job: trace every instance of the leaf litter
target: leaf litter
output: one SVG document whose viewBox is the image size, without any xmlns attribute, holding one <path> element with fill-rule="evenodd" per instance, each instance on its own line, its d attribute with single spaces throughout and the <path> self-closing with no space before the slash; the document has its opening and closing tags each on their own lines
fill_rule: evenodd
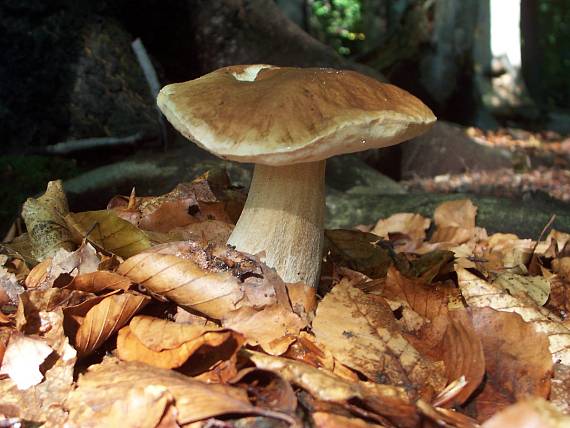
<svg viewBox="0 0 570 428">
<path fill-rule="evenodd" d="M 244 254 L 224 244 L 243 206 L 244 193 L 231 187 L 226 175 L 215 170 L 160 196 L 116 196 L 104 210 L 70 214 L 60 182 L 49 183 L 46 194 L 28 202 L 23 216 L 28 232 L 1 246 L 0 299 L 0 417 L 11 423 L 35 423 L 47 426 L 238 427 L 261 422 L 264 426 L 365 427 L 489 427 L 528 426 L 561 427 L 570 425 L 570 235 L 553 229 L 537 242 L 504 232 L 490 235 L 476 224 L 477 207 L 469 200 L 449 201 L 436 208 L 432 219 L 404 212 L 352 230 L 327 230 L 321 283 L 318 291 L 302 283 L 287 284 L 255 255 Z"/>
</svg>

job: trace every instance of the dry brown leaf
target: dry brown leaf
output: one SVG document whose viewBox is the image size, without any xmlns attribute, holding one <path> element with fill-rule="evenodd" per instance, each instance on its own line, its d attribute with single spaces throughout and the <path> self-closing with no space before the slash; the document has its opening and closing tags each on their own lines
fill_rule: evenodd
<svg viewBox="0 0 570 428">
<path fill-rule="evenodd" d="M 138 316 L 133 318 L 130 325 L 120 330 L 117 342 L 117 352 L 120 359 L 127 361 L 138 361 L 162 368 L 176 368 L 182 366 L 201 346 L 208 346 L 210 355 L 216 353 L 215 348 L 224 345 L 227 349 L 230 341 L 234 344 L 233 353 L 237 352 L 243 341 L 239 334 L 224 329 L 181 324 L 146 316 Z"/>
<path fill-rule="evenodd" d="M 548 341 L 545 335 L 534 330 L 532 325 L 524 322 L 520 316 L 514 313 L 499 312 L 489 308 L 472 308 L 470 312 L 473 326 L 483 345 L 487 377 L 484 387 L 474 399 L 472 403 L 476 409 L 477 417 L 480 421 L 485 420 L 508 405 L 513 403 L 525 397 L 532 396 L 547 398 L 550 391 L 550 378 L 552 374 L 552 363 L 548 346 Z"/>
<path fill-rule="evenodd" d="M 225 245 L 235 226 L 233 224 L 227 223 L 217 220 L 207 220 L 196 223 L 192 223 L 186 226 L 172 229 L 165 233 L 159 233 L 147 231 L 147 234 L 151 240 L 158 243 L 162 243 L 187 240 L 201 242 L 218 245 Z"/>
<path fill-rule="evenodd" d="M 362 373 L 375 382 L 401 386 L 412 392 L 417 392 L 421 395 L 431 396 L 433 392 L 439 392 L 445 385 L 442 364 L 430 361 L 420 354 L 404 337 L 399 329 L 393 314 L 385 300 L 378 296 L 367 295 L 343 280 L 322 300 L 317 309 L 317 313 L 312 325 L 317 340 L 325 345 L 339 361 L 351 368 Z"/>
<path fill-rule="evenodd" d="M 308 391 L 318 400 L 343 403 L 355 398 L 361 400 L 369 409 L 403 427 L 412 427 L 418 422 L 415 408 L 402 388 L 368 382 L 356 381 L 348 381 L 340 378 L 326 370 L 316 368 L 301 362 L 279 357 L 275 357 L 252 351 L 243 351 L 257 367 L 278 372 L 286 380 Z"/>
<path fill-rule="evenodd" d="M 44 289 L 56 286 L 62 287 L 68 284 L 78 275 L 86 273 L 96 272 L 100 263 L 100 259 L 94 247 L 88 243 L 83 243 L 77 250 L 70 252 L 63 249 L 58 250 L 51 259 L 47 259 L 39 265 L 36 272 L 32 271 L 33 277 L 26 281 L 27 288 L 39 288 Z"/>
<path fill-rule="evenodd" d="M 14 331 L 11 336 L 3 358 L 0 370 L 0 374 L 4 374 L 9 376 L 19 389 L 24 390 L 40 383 L 44 377 L 39 369 L 46 359 L 53 351 L 44 339 L 26 336 Z"/>
<path fill-rule="evenodd" d="M 272 371 L 249 367 L 242 370 L 231 381 L 232 385 L 237 385 L 248 391 L 248 395 L 252 397 L 257 406 L 284 413 L 294 416 L 297 406 L 297 398 L 291 384 L 275 371 Z"/>
<path fill-rule="evenodd" d="M 441 204 L 437 207 L 434 213 L 434 221 L 437 228 L 452 227 L 456 227 L 468 229 L 475 229 L 475 220 L 477 211 L 477 207 L 468 199 L 462 199 L 460 200 L 448 201 Z"/>
<path fill-rule="evenodd" d="M 394 267 L 390 267 L 386 278 L 385 291 L 381 294 L 385 297 L 392 300 L 402 300 L 408 303 L 411 308 L 422 317 L 432 320 L 437 316 L 447 314 L 448 310 L 448 304 L 458 300 L 459 296 L 459 290 L 450 283 L 441 283 L 428 284 L 423 278 L 410 278 L 406 277 Z"/>
<path fill-rule="evenodd" d="M 230 312 L 244 306 L 271 303 L 271 298 L 275 296 L 274 288 L 269 284 L 258 291 L 262 301 L 255 300 L 251 302 L 250 297 L 254 297 L 255 286 L 246 291 L 248 285 L 241 283 L 230 272 L 209 272 L 205 271 L 192 261 L 183 259 L 173 255 L 148 252 L 136 255 L 125 261 L 116 272 L 144 286 L 154 293 L 161 295 L 182 306 L 202 313 L 216 319 L 222 319 Z"/>
<path fill-rule="evenodd" d="M 461 227 L 447 226 L 449 227 L 439 227 L 435 230 L 430 239 L 430 243 L 445 243 L 455 245 L 459 245 L 467 243 L 474 238 L 474 229 L 470 229 Z"/>
<path fill-rule="evenodd" d="M 554 373 L 551 384 L 550 402 L 558 408 L 558 410 L 570 416 L 570 367 L 560 364 L 554 364 Z"/>
<path fill-rule="evenodd" d="M 144 389 L 150 386 L 163 389 L 174 397 L 177 414 L 176 420 L 179 426 L 207 419 L 211 417 L 233 414 L 270 416 L 284 420 L 293 426 L 300 427 L 292 418 L 281 413 L 270 411 L 250 405 L 245 392 L 240 389 L 216 384 L 206 384 L 170 370 L 155 368 L 142 363 L 130 362 L 120 362 L 108 358 L 102 364 L 91 366 L 85 375 L 81 375 L 77 383 L 78 387 L 70 395 L 66 405 L 69 410 L 69 422 L 71 426 L 90 427 L 98 427 L 100 418 L 106 417 L 114 406 L 125 407 L 130 400 L 129 391 Z M 122 415 L 127 420 L 130 416 L 129 412 Z"/>
<path fill-rule="evenodd" d="M 482 381 L 485 374 L 485 358 L 482 344 L 474 329 L 471 321 L 466 312 L 462 310 L 449 312 L 449 323 L 444 335 L 441 346 L 442 348 L 442 356 L 445 363 L 447 379 L 449 383 L 463 376 L 467 382 L 466 386 L 453 396 L 452 405 L 463 404 L 479 386 Z"/>
<path fill-rule="evenodd" d="M 317 306 L 316 288 L 310 286 L 304 283 L 298 282 L 300 283 L 290 283 L 286 284 L 287 291 L 291 304 L 292 310 L 304 320 L 310 320 L 313 316 Z"/>
<path fill-rule="evenodd" d="M 347 267 L 362 273 L 372 278 L 380 278 L 385 276 L 388 268 L 392 263 L 392 259 L 388 250 L 375 244 L 380 240 L 377 235 L 353 230 L 347 230 L 339 229 L 337 230 L 325 230 L 325 240 L 330 252 L 327 258 L 335 264 L 343 267 Z"/>
<path fill-rule="evenodd" d="M 6 269 L 0 265 L 0 305 L 16 305 L 19 299 L 19 295 L 24 292 L 24 288 L 20 285 L 17 279 L 15 274 L 10 272 Z"/>
<path fill-rule="evenodd" d="M 570 330 L 558 320 L 551 320 L 555 316 L 547 317 L 535 303 L 528 299 L 512 296 L 496 285 L 491 284 L 462 268 L 457 268 L 457 274 L 460 288 L 465 299 L 470 307 L 489 307 L 499 311 L 514 312 L 518 314 L 527 322 L 531 324 L 536 331 L 547 335 L 550 345 L 553 363 L 559 361 L 565 365 L 570 365 Z"/>
<path fill-rule="evenodd" d="M 83 239 L 87 239 L 107 251 L 124 258 L 130 257 L 146 249 L 150 248 L 151 244 L 145 233 L 127 221 L 117 216 L 113 211 L 101 210 L 99 211 L 90 211 L 78 213 L 71 213 L 66 216 L 66 221 L 73 230 Z"/>
<path fill-rule="evenodd" d="M 450 409 L 439 407 L 434 407 L 423 400 L 419 400 L 416 404 L 418 408 L 426 419 L 424 419 L 425 425 L 427 427 L 443 427 L 466 428 L 479 428 L 477 421 L 462 413 Z M 433 423 L 429 423 L 429 421 L 433 421 Z"/>
<path fill-rule="evenodd" d="M 366 422 L 361 419 L 319 411 L 312 414 L 314 425 L 315 428 L 381 428 L 384 426 L 373 423 Z"/>
<path fill-rule="evenodd" d="M 97 421 L 97 426 L 106 427 L 137 428 L 177 428 L 180 426 L 176 422 L 175 400 L 166 387 L 154 385 L 149 385 L 145 387 L 135 387 L 126 392 L 126 397 L 122 400 L 118 401 L 111 406 L 108 413 L 102 415 Z M 164 418 L 173 418 L 166 422 Z"/>
<path fill-rule="evenodd" d="M 76 360 L 76 351 L 71 347 L 63 329 L 63 314 L 60 308 L 48 312 L 42 310 L 36 314 L 39 319 L 37 325 L 27 325 L 29 333 L 44 340 L 53 351 L 41 367 L 44 377 L 42 382 L 24 391 L 20 391 L 10 379 L 0 380 L 0 396 L 4 408 L 12 408 L 16 410 L 14 415 L 30 421 L 47 422 L 46 426 L 62 426 L 67 418 L 67 413 L 62 404 L 73 387 L 73 373 Z M 21 354 L 17 358 L 22 359 Z M 24 370 L 30 370 L 29 366 Z"/>
<path fill-rule="evenodd" d="M 482 428 L 504 428 L 508 427 L 525 428 L 567 428 L 570 424 L 570 416 L 564 415 L 556 410 L 557 409 L 545 400 L 540 398 L 532 398 L 517 403 L 505 409 L 488 420 L 482 426 Z"/>
<path fill-rule="evenodd" d="M 150 299 L 146 296 L 133 292 L 127 292 L 120 294 L 116 294 L 108 296 L 94 306 L 88 311 L 75 336 L 74 345 L 81 356 L 90 354 L 105 342 L 112 334 L 116 332 L 128 322 L 132 316 L 148 303 Z"/>
<path fill-rule="evenodd" d="M 543 273 L 548 280 L 551 286 L 550 295 L 545 307 L 554 313 L 563 320 L 567 320 L 570 315 L 570 278 L 562 277 L 560 275 L 548 273 L 544 268 Z"/>
<path fill-rule="evenodd" d="M 397 213 L 385 219 L 380 219 L 370 232 L 381 237 L 390 238 L 390 234 L 402 234 L 407 236 L 415 246 L 419 246 L 426 237 L 426 230 L 430 227 L 431 220 L 414 213 Z"/>
<path fill-rule="evenodd" d="M 22 216 L 26 225 L 32 248 L 32 253 L 35 259 L 39 261 L 52 256 L 61 248 L 72 252 L 76 247 L 72 235 L 67 226 L 64 219 L 69 212 L 67 200 L 64 192 L 62 182 L 59 180 L 49 182 L 45 193 L 36 199 L 32 198 L 28 198 L 24 204 L 22 210 Z"/>
<path fill-rule="evenodd" d="M 71 283 L 66 286 L 68 288 L 93 293 L 99 293 L 105 290 L 121 290 L 125 291 L 129 289 L 133 286 L 133 282 L 123 276 L 116 273 L 105 271 L 98 271 L 79 275 L 73 279 Z"/>
<path fill-rule="evenodd" d="M 286 351 L 290 344 L 294 342 L 296 337 L 301 329 L 305 327 L 306 323 L 297 315 L 289 309 L 277 304 L 264 307 L 262 310 L 257 310 L 251 307 L 244 307 L 227 315 L 222 322 L 225 327 L 236 331 L 244 335 L 248 344 L 253 345 L 260 345 L 264 351 L 272 355 L 281 355 Z"/>
</svg>

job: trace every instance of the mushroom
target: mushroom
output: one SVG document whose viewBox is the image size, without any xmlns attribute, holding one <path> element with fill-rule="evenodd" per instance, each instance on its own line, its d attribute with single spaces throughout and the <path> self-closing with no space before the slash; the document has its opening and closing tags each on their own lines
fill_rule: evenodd
<svg viewBox="0 0 570 428">
<path fill-rule="evenodd" d="M 326 159 L 332 156 L 393 145 L 414 137 L 429 129 L 436 119 L 428 107 L 404 90 L 352 71 L 318 68 L 290 68 L 262 65 L 239 65 L 222 68 L 191 81 L 167 85 L 160 91 L 157 101 L 160 108 L 172 125 L 188 139 L 221 158 L 255 164 L 250 190 L 244 209 L 228 242 L 239 250 L 252 254 L 265 252 L 265 262 L 274 268 L 286 282 L 302 281 L 313 286 L 317 285 L 322 257 L 325 192 L 324 179 Z"/>
</svg>

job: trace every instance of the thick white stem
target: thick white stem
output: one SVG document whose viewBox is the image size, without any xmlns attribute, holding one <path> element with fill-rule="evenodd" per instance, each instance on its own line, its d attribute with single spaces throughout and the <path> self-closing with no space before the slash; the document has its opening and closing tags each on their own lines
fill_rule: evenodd
<svg viewBox="0 0 570 428">
<path fill-rule="evenodd" d="M 252 254 L 265 252 L 265 262 L 276 270 L 286 282 L 295 282 L 302 281 L 314 287 L 317 286 L 322 256 L 325 197 L 324 179 L 325 161 L 320 161 L 277 167 L 256 164 L 248 197 L 244 209 L 228 242 L 239 250 Z"/>
</svg>

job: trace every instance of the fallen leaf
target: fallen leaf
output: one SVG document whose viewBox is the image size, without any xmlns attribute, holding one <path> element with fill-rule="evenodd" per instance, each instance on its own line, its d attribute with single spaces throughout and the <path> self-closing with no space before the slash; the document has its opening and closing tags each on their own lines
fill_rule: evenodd
<svg viewBox="0 0 570 428">
<path fill-rule="evenodd" d="M 146 316 L 135 316 L 127 327 L 121 328 L 117 341 L 117 355 L 124 361 L 138 361 L 162 368 L 176 368 L 182 366 L 201 346 L 208 346 L 210 355 L 216 353 L 216 348 L 231 341 L 235 344 L 234 353 L 238 350 L 243 341 L 239 334 L 225 329 L 182 324 Z"/>
<path fill-rule="evenodd" d="M 64 220 L 69 211 L 68 205 L 61 180 L 49 182 L 45 193 L 36 199 L 32 198 L 28 198 L 24 204 L 22 210 L 22 216 L 26 225 L 32 247 L 32 253 L 35 259 L 39 261 L 52 256 L 61 248 L 71 251 L 76 247 L 71 234 Z"/>
<path fill-rule="evenodd" d="M 133 282 L 123 276 L 113 272 L 103 271 L 97 271 L 89 273 L 81 274 L 75 277 L 72 282 L 67 285 L 66 287 L 71 289 L 83 291 L 96 294 L 106 290 L 121 290 L 125 291 L 129 289 L 133 286 Z"/>
<path fill-rule="evenodd" d="M 234 330 L 244 335 L 249 345 L 260 345 L 264 351 L 272 355 L 279 355 L 285 352 L 289 346 L 295 339 L 301 329 L 305 327 L 306 323 L 302 320 L 292 311 L 280 305 L 275 304 L 266 307 L 261 310 L 257 310 L 252 307 L 244 307 L 237 310 L 226 315 L 222 321 L 223 326 Z"/>
<path fill-rule="evenodd" d="M 492 417 L 483 424 L 481 428 L 503 428 L 507 427 L 528 428 L 562 428 L 570 426 L 570 416 L 565 415 L 557 411 L 556 408 L 545 400 L 540 398 L 529 398 L 506 408 Z"/>
<path fill-rule="evenodd" d="M 165 233 L 146 232 L 149 238 L 158 243 L 163 243 L 177 241 L 184 241 L 188 240 L 192 241 L 203 242 L 216 245 L 225 245 L 229 238 L 235 226 L 233 224 L 227 223 L 217 220 L 207 220 L 196 223 L 192 223 L 183 227 L 177 227 L 172 229 Z"/>
<path fill-rule="evenodd" d="M 16 305 L 19 299 L 19 295 L 24 292 L 24 288 L 20 285 L 17 279 L 15 274 L 8 271 L 4 267 L 0 266 L 0 305 Z"/>
<path fill-rule="evenodd" d="M 34 276 L 25 282 L 29 288 L 39 288 L 44 289 L 56 286 L 66 286 L 78 275 L 88 273 L 96 272 L 100 263 L 100 259 L 94 247 L 88 243 L 84 243 L 75 251 L 69 252 L 64 249 L 58 250 L 51 259 L 47 260 L 36 266 L 32 272 Z M 38 270 L 34 272 L 37 267 Z"/>
<path fill-rule="evenodd" d="M 249 367 L 242 370 L 237 375 L 232 381 L 232 385 L 239 386 L 246 390 L 257 406 L 280 412 L 294 416 L 297 406 L 297 399 L 294 390 L 288 381 L 275 371 L 272 371 Z"/>
<path fill-rule="evenodd" d="M 211 417 L 234 414 L 247 415 L 263 415 L 284 420 L 294 426 L 298 426 L 292 418 L 287 415 L 253 406 L 249 403 L 245 392 L 238 388 L 215 384 L 206 384 L 170 370 L 156 368 L 142 363 L 132 362 L 120 362 L 107 358 L 102 364 L 91 366 L 85 374 L 80 377 L 77 383 L 78 387 L 70 395 L 66 403 L 69 413 L 69 423 L 83 427 L 99 427 L 99 420 L 109 414 L 113 406 L 123 406 L 125 401 L 130 402 L 129 391 L 150 387 L 163 388 L 174 397 L 177 414 L 176 420 L 179 426 L 207 419 Z M 130 414 L 126 412 L 123 416 L 127 420 Z"/>
<path fill-rule="evenodd" d="M 475 229 L 475 220 L 477 211 L 477 207 L 468 199 L 461 199 L 459 200 L 448 201 L 441 204 L 435 209 L 434 216 L 434 221 L 437 228 L 454 227 L 469 229 Z"/>
<path fill-rule="evenodd" d="M 415 407 L 410 401 L 404 389 L 392 386 L 368 382 L 344 380 L 325 370 L 316 368 L 304 363 L 280 357 L 275 357 L 252 351 L 243 351 L 257 367 L 278 372 L 286 380 L 306 390 L 319 400 L 343 403 L 355 398 L 361 400 L 368 408 L 399 426 L 410 427 L 416 426 L 418 421 Z"/>
<path fill-rule="evenodd" d="M 40 383 L 44 377 L 39 369 L 45 360 L 54 350 L 43 339 L 26 336 L 14 331 L 11 336 L 3 358 L 0 370 L 0 374 L 5 374 L 9 376 L 19 389 L 24 390 Z"/>
<path fill-rule="evenodd" d="M 125 276 L 155 293 L 161 295 L 182 306 L 202 313 L 216 319 L 222 319 L 230 312 L 244 306 L 252 305 L 257 302 L 250 302 L 248 298 L 251 294 L 246 293 L 246 285 L 240 283 L 230 272 L 209 272 L 205 271 L 192 261 L 183 259 L 173 255 L 156 253 L 142 253 L 128 259 L 118 267 L 117 273 Z M 260 291 L 263 296 L 274 296 L 274 291 L 269 286 Z"/>
<path fill-rule="evenodd" d="M 472 401 L 472 405 L 476 408 L 477 418 L 482 422 L 505 407 L 525 397 L 532 396 L 547 398 L 550 391 L 550 378 L 552 374 L 552 362 L 548 348 L 548 340 L 544 334 L 536 332 L 531 324 L 526 323 L 517 313 L 499 312 L 489 308 L 472 308 L 470 312 L 474 328 L 483 345 L 487 377 L 483 388 Z"/>
<path fill-rule="evenodd" d="M 523 320 L 531 324 L 537 332 L 546 334 L 548 338 L 553 362 L 559 361 L 566 365 L 570 365 L 570 330 L 560 322 L 549 318 L 529 299 L 512 296 L 496 285 L 492 284 L 459 267 L 457 273 L 459 285 L 466 301 L 470 307 L 489 307 L 499 311 L 513 312 L 519 314 Z"/>
<path fill-rule="evenodd" d="M 426 237 L 426 230 L 430 227 L 431 220 L 414 213 L 397 213 L 385 219 L 380 219 L 370 232 L 383 238 L 390 239 L 390 234 L 402 234 L 409 238 L 412 242 L 412 247 L 405 249 L 408 251 L 412 250 L 416 247 L 419 247 Z M 402 249 L 395 248 L 400 251 Z"/>
<path fill-rule="evenodd" d="M 119 217 L 111 211 L 103 210 L 100 211 L 90 211 L 78 213 L 71 213 L 66 216 L 66 221 L 71 226 L 82 239 L 87 239 L 107 251 L 124 258 L 130 257 L 152 246 L 146 234 L 135 226 Z"/>
<path fill-rule="evenodd" d="M 315 428 L 382 428 L 382 425 L 368 422 L 358 418 L 339 415 L 332 413 L 328 413 L 320 411 L 316 411 L 312 416 Z"/>
<path fill-rule="evenodd" d="M 559 364 L 554 364 L 554 373 L 551 382 L 551 390 L 549 399 L 552 404 L 557 407 L 558 410 L 566 414 L 570 414 L 570 366 L 566 366 L 558 363 Z"/>
<path fill-rule="evenodd" d="M 352 286 L 345 280 L 334 287 L 332 291 L 326 295 L 317 308 L 317 313 L 312 325 L 313 331 L 318 341 L 324 344 L 338 360 L 349 367 L 362 373 L 373 381 L 403 387 L 412 393 L 417 391 L 421 396 L 439 392 L 445 385 L 442 364 L 430 361 L 422 356 L 404 337 L 399 329 L 393 314 L 385 300 L 378 296 L 369 295 Z"/>
<path fill-rule="evenodd" d="M 74 345 L 81 356 L 85 356 L 91 353 L 103 344 L 112 334 L 116 332 L 128 322 L 132 316 L 148 303 L 149 298 L 138 293 L 132 292 L 126 292 L 121 294 L 116 294 L 108 296 L 94 306 L 88 311 L 75 336 Z"/>
<path fill-rule="evenodd" d="M 388 271 L 383 296 L 392 300 L 402 300 L 408 303 L 411 308 L 422 317 L 432 320 L 437 316 L 447 314 L 449 302 L 456 301 L 459 297 L 459 290 L 447 283 L 443 283 L 427 284 L 424 279 L 410 278 L 406 277 L 393 266 Z"/>
<path fill-rule="evenodd" d="M 63 404 L 69 393 L 73 388 L 74 367 L 76 360 L 76 351 L 70 346 L 68 338 L 64 334 L 63 323 L 64 317 L 60 308 L 48 312 L 40 310 L 37 314 L 39 321 L 36 325 L 27 325 L 28 332 L 35 336 L 26 336 L 26 338 L 42 339 L 53 351 L 44 362 L 41 367 L 44 378 L 42 382 L 23 391 L 19 390 L 10 379 L 0 380 L 0 394 L 3 408 L 11 407 L 17 410 L 13 415 L 29 421 L 46 422 L 46 426 L 62 426 L 67 419 L 67 414 Z M 34 368 L 26 366 L 22 369 L 28 371 Z M 20 354 L 17 359 L 23 359 Z"/>
<path fill-rule="evenodd" d="M 454 396 L 451 403 L 455 405 L 463 404 L 478 388 L 484 377 L 486 367 L 484 349 L 471 320 L 464 310 L 449 311 L 449 323 L 444 335 L 441 345 L 442 351 L 442 357 L 445 362 L 447 381 L 450 382 L 458 379 L 464 377 L 467 384 Z"/>
<path fill-rule="evenodd" d="M 550 282 L 545 278 L 541 276 L 524 276 L 506 272 L 499 275 L 493 282 L 497 286 L 508 291 L 512 296 L 522 295 L 531 299 L 538 305 L 541 306 L 547 302 L 551 289 Z"/>
<path fill-rule="evenodd" d="M 385 277 L 388 267 L 393 263 L 388 250 L 377 245 L 379 238 L 374 234 L 351 230 L 337 229 L 339 230 L 325 230 L 325 237 L 330 253 L 330 258 L 333 263 L 344 266 L 362 273 L 372 278 Z"/>
</svg>

